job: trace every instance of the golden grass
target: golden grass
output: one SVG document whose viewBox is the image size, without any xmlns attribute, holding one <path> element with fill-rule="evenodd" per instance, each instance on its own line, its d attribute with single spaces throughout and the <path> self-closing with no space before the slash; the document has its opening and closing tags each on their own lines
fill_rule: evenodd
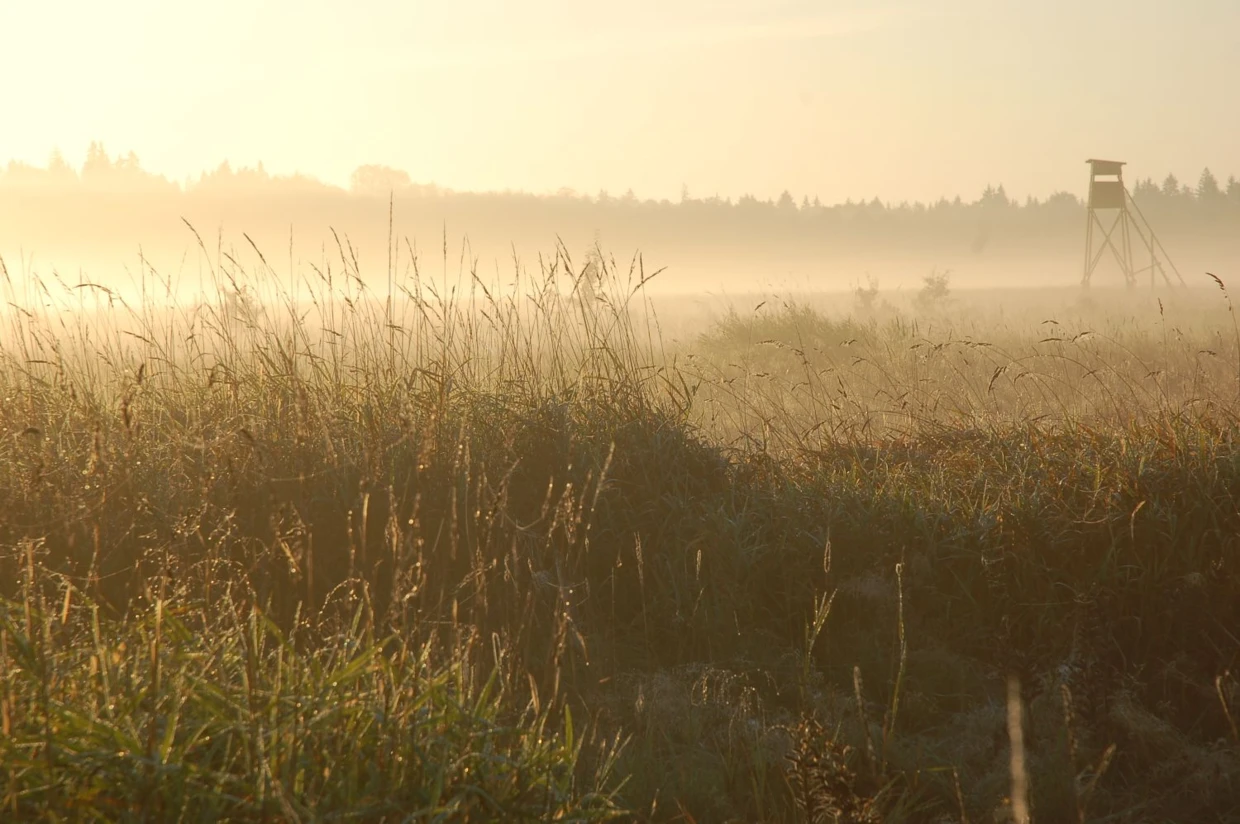
<svg viewBox="0 0 1240 824">
<path fill-rule="evenodd" d="M 0 804 L 9 816 L 108 820 L 506 820 L 523 819 L 985 821 L 998 809 L 1036 821 L 1226 820 L 1240 813 L 1235 626 L 1240 625 L 1240 460 L 1235 435 L 1240 348 L 1229 302 L 1182 296 L 1131 318 L 1076 306 L 1059 318 L 987 318 L 957 309 L 918 318 L 883 307 L 840 319 L 795 302 L 722 318 L 695 340 L 665 346 L 643 300 L 640 260 L 624 273 L 597 253 L 581 268 L 561 249 L 537 275 L 488 282 L 467 266 L 431 278 L 413 256 L 389 269 L 392 296 L 372 294 L 346 242 L 306 276 L 276 273 L 257 249 L 203 256 L 219 300 L 175 306 L 171 281 L 143 273 L 144 304 L 129 307 L 97 288 L 35 283 L 37 299 L 10 310 L 0 346 Z M 1023 784 L 1014 786 L 1010 740 L 1021 741 Z"/>
</svg>

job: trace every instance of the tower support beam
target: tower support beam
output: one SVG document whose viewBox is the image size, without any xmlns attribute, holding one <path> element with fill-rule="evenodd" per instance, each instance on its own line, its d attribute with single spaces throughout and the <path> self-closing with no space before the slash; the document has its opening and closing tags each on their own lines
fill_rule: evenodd
<svg viewBox="0 0 1240 824">
<path fill-rule="evenodd" d="M 1171 261 L 1124 184 L 1122 174 L 1125 163 L 1121 161 L 1090 159 L 1090 185 L 1087 206 L 1086 244 L 1082 285 L 1087 288 L 1094 272 L 1108 249 L 1117 261 L 1129 288 L 1135 287 L 1141 274 L 1149 271 L 1151 287 L 1156 286 L 1156 276 L 1160 275 L 1167 285 L 1173 285 L 1166 268 L 1171 269 L 1182 286 L 1186 283 Z M 1134 233 L 1148 256 L 1149 264 L 1139 268 L 1133 254 L 1133 237 Z M 1103 215 L 1110 218 L 1109 224 L 1104 222 Z"/>
</svg>

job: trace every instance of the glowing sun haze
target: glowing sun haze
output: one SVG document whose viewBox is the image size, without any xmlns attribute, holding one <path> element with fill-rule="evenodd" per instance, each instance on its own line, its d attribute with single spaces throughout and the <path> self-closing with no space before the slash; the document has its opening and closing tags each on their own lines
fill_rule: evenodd
<svg viewBox="0 0 1240 824">
<path fill-rule="evenodd" d="M 1128 159 L 1136 175 L 1174 173 L 1189 182 L 1207 165 L 1224 175 L 1240 171 L 1240 4 L 1234 0 L 986 0 L 843 2 L 785 0 L 628 0 L 622 3 L 585 3 L 578 0 L 363 2 L 217 0 L 204 4 L 146 0 L 44 2 L 0 5 L 0 158 L 42 164 L 57 147 L 76 165 L 91 140 L 102 140 L 112 154 L 135 151 L 146 168 L 180 180 L 226 160 L 282 173 L 301 171 L 341 185 L 359 164 L 380 163 L 408 170 L 414 179 L 459 189 L 552 191 L 560 188 L 678 198 L 683 183 L 694 194 L 777 196 L 783 189 L 832 202 L 860 198 L 931 200 L 1003 183 L 1014 196 L 1084 189 L 1086 156 Z"/>
</svg>

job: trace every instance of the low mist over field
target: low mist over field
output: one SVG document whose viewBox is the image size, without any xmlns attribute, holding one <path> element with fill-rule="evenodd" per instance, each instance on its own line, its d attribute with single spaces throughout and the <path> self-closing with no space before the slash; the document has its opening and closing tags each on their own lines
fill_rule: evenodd
<svg viewBox="0 0 1240 824">
<path fill-rule="evenodd" d="M 79 170 L 57 155 L 45 166 L 12 162 L 0 174 L 0 252 L 13 272 L 96 282 L 132 295 L 144 263 L 194 295 L 208 254 L 227 252 L 240 261 L 257 263 L 260 252 L 287 285 L 348 250 L 369 288 L 386 295 L 388 271 L 410 275 L 415 257 L 426 275 L 477 271 L 489 279 L 522 266 L 535 272 L 560 243 L 579 261 L 596 248 L 628 265 L 639 254 L 652 269 L 665 269 L 650 291 L 684 293 L 763 289 L 838 292 L 875 280 L 890 289 L 914 290 L 931 272 L 949 272 L 958 288 L 998 289 L 1076 286 L 1081 282 L 1085 239 L 1087 166 L 1073 158 L 1077 186 L 1041 197 L 1009 193 L 1000 183 L 962 197 L 956 192 L 925 202 L 864 200 L 824 203 L 816 194 L 787 192 L 766 200 L 750 195 L 700 197 L 687 190 L 674 200 L 642 198 L 633 193 L 458 192 L 412 181 L 409 172 L 383 166 L 359 166 L 346 187 L 331 186 L 309 176 L 273 176 L 263 168 L 222 166 L 178 184 L 144 170 L 134 155 L 112 155 L 94 142 Z M 1191 275 L 1191 286 L 1204 286 L 1203 270 L 1229 268 L 1240 258 L 1240 182 L 1205 169 L 1183 184 L 1172 174 L 1136 178 L 1132 196 L 1175 266 Z M 1109 253 L 1095 282 L 1104 287 L 1124 283 Z"/>
<path fill-rule="evenodd" d="M 123 0 L 110 4 L 7 4 L 0 15 L 0 670 L 0 821 L 475 822 L 487 821 L 788 822 L 851 824 L 1234 822 L 1240 819 L 1240 205 L 1240 5 L 1230 1 L 1066 3 L 637 0 L 614 6 L 547 0 L 340 4 L 220 0 L 205 7 Z"/>
</svg>

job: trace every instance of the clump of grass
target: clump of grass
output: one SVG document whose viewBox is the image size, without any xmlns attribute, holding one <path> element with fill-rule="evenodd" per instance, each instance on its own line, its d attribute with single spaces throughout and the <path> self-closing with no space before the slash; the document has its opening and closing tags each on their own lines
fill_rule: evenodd
<svg viewBox="0 0 1240 824">
<path fill-rule="evenodd" d="M 843 824 L 878 824 L 881 820 L 875 798 L 859 796 L 857 788 L 858 779 L 848 763 L 849 748 L 828 735 L 819 723 L 811 718 L 804 718 L 797 729 L 795 748 L 789 756 L 789 778 L 798 811 L 807 822 L 831 821 Z"/>
<path fill-rule="evenodd" d="M 99 312 L 89 325 L 62 327 L 55 311 L 17 317 L 3 354 L 4 425 L 21 433 L 4 443 L 0 569 L 4 569 L 6 716 L 7 805 L 24 815 L 152 809 L 217 818 L 305 817 L 340 810 L 377 819 L 398 815 L 492 818 L 608 817 L 616 812 L 615 742 L 582 756 L 584 712 L 574 730 L 567 673 L 590 664 L 574 608 L 590 542 L 591 515 L 608 475 L 613 436 L 639 442 L 667 414 L 643 403 L 626 326 L 580 310 L 553 290 L 556 267 L 524 305 L 486 295 L 476 303 L 429 297 L 415 273 L 408 296 L 418 316 L 400 321 L 368 300 L 354 263 L 342 249 L 343 288 L 329 265 L 315 271 L 325 288 L 281 318 L 274 303 L 228 301 L 158 314 L 149 306 Z M 230 254 L 218 262 L 225 295 L 255 294 Z M 156 579 L 172 589 L 152 595 Z"/>
<path fill-rule="evenodd" d="M 591 755 L 595 771 L 587 776 L 580 769 L 585 741 L 576 736 L 570 709 L 520 704 L 504 692 L 496 667 L 480 678 L 466 649 L 429 639 L 419 645 L 406 633 L 376 634 L 359 602 L 351 621 L 300 621 L 286 634 L 233 576 L 229 592 L 207 605 L 163 579 L 122 619 L 112 619 L 67 579 L 28 582 L 25 601 L 0 600 L 6 723 L 0 753 L 6 774 L 3 810 L 15 821 L 67 815 L 83 820 L 311 820 L 336 810 L 366 819 L 605 820 L 617 815 L 614 741 Z"/>
</svg>

